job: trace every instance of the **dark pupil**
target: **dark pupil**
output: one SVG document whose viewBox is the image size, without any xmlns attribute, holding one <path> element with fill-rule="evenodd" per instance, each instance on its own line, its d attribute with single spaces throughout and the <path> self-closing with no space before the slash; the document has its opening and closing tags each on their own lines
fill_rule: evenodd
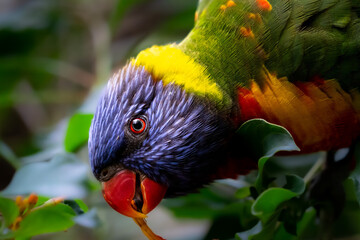
<svg viewBox="0 0 360 240">
<path fill-rule="evenodd" d="M 134 119 L 132 123 L 133 125 L 133 129 L 137 131 L 141 130 L 143 128 L 143 124 L 141 120 L 137 119 L 135 119 L 135 121 Z"/>
</svg>

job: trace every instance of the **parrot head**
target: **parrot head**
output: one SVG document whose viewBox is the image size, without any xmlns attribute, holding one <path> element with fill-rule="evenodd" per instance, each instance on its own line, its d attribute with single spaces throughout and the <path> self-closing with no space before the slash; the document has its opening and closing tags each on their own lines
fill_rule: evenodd
<svg viewBox="0 0 360 240">
<path fill-rule="evenodd" d="M 135 218 L 143 217 L 160 203 L 164 197 L 173 197 L 192 192 L 211 181 L 211 175 L 217 170 L 218 162 L 224 158 L 224 150 L 227 137 L 230 131 L 228 121 L 205 100 L 194 94 L 188 93 L 179 86 L 172 83 L 166 84 L 160 79 L 155 79 L 142 67 L 128 64 L 111 78 L 98 104 L 90 129 L 89 144 L 89 155 L 91 167 L 95 176 L 102 184 L 104 198 L 114 209 L 124 215 Z"/>
</svg>

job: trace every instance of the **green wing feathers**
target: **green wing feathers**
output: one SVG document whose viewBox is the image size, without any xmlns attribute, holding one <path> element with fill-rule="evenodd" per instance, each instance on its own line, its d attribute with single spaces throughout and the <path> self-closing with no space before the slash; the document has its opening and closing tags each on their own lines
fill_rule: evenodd
<svg viewBox="0 0 360 240">
<path fill-rule="evenodd" d="M 265 51 L 269 51 L 269 59 L 265 62 L 270 71 L 275 71 L 280 76 L 287 76 L 291 80 L 301 81 L 308 80 L 315 76 L 320 76 L 327 79 L 336 78 L 345 89 L 358 88 L 360 76 L 360 32 L 359 3 L 355 4 L 356 1 L 344 0 L 291 0 L 274 1 L 272 14 L 265 16 L 266 25 L 267 29 L 263 37 L 262 41 Z"/>
<path fill-rule="evenodd" d="M 359 87 L 360 69 L 360 5 L 359 0 L 235 0 L 201 0 L 196 15 L 197 20 L 194 28 L 185 40 L 179 45 L 182 50 L 200 63 L 206 66 L 209 73 L 225 91 L 230 92 L 237 86 L 248 86 L 250 79 L 258 79 L 261 74 L 263 66 L 280 77 L 287 76 L 290 81 L 308 81 L 314 77 L 318 76 L 328 79 L 336 78 L 344 89 L 348 90 Z"/>
<path fill-rule="evenodd" d="M 327 149 L 335 149 L 347 146 L 358 136 L 360 129 L 360 4 L 360 0 L 202 0 L 195 17 L 196 23 L 194 28 L 184 41 L 179 44 L 181 50 L 206 68 L 209 75 L 227 95 L 237 97 L 240 109 L 240 122 L 259 117 L 287 128 L 303 151 L 310 152 Z"/>
<path fill-rule="evenodd" d="M 133 63 L 144 66 L 157 79 L 162 79 L 166 84 L 172 82 L 180 86 L 186 91 L 207 99 L 214 106 L 238 124 L 253 118 L 262 118 L 285 127 L 291 132 L 299 145 L 311 152 L 316 150 L 337 148 L 346 146 L 356 138 L 360 131 L 360 7 L 360 0 L 201 0 L 195 16 L 195 26 L 186 38 L 180 43 L 161 47 L 155 46 L 140 53 Z"/>
</svg>

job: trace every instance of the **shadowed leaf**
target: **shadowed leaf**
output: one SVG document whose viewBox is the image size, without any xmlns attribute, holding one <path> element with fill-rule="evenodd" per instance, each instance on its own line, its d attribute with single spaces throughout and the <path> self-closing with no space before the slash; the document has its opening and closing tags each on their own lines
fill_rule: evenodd
<svg viewBox="0 0 360 240">
<path fill-rule="evenodd" d="M 34 193 L 51 197 L 63 196 L 69 198 L 81 198 L 85 196 L 87 192 L 85 187 L 85 183 L 87 179 L 87 168 L 86 164 L 80 162 L 71 155 L 69 154 L 59 154 L 51 160 L 47 162 L 38 162 L 25 165 L 17 171 L 9 186 L 1 194 L 12 196 Z"/>
<path fill-rule="evenodd" d="M 280 188 L 270 188 L 266 190 L 257 198 L 252 207 L 252 213 L 256 216 L 258 217 L 264 222 L 268 221 L 269 219 L 275 212 L 280 205 L 282 203 L 296 196 L 297 196 L 297 194 L 289 190 Z"/>
</svg>

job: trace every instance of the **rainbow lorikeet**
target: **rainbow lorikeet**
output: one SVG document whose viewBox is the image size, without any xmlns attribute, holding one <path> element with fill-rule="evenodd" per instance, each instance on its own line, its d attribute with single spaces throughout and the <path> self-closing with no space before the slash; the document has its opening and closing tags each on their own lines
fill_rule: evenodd
<svg viewBox="0 0 360 240">
<path fill-rule="evenodd" d="M 217 178 L 231 177 L 235 173 L 245 174 L 256 165 L 242 150 L 243 143 L 237 141 L 236 131 L 243 122 L 255 118 L 261 118 L 287 128 L 303 153 L 333 150 L 349 146 L 360 134 L 360 4 L 355 0 L 205 0 L 201 0 L 195 15 L 195 26 L 182 42 L 161 46 L 154 46 L 141 52 L 124 67 L 112 76 L 99 102 L 90 130 L 89 153 L 92 170 L 97 179 L 103 183 L 103 196 L 115 210 L 129 217 L 140 218 L 155 208 L 162 198 L 182 195 L 192 192 Z"/>
</svg>

